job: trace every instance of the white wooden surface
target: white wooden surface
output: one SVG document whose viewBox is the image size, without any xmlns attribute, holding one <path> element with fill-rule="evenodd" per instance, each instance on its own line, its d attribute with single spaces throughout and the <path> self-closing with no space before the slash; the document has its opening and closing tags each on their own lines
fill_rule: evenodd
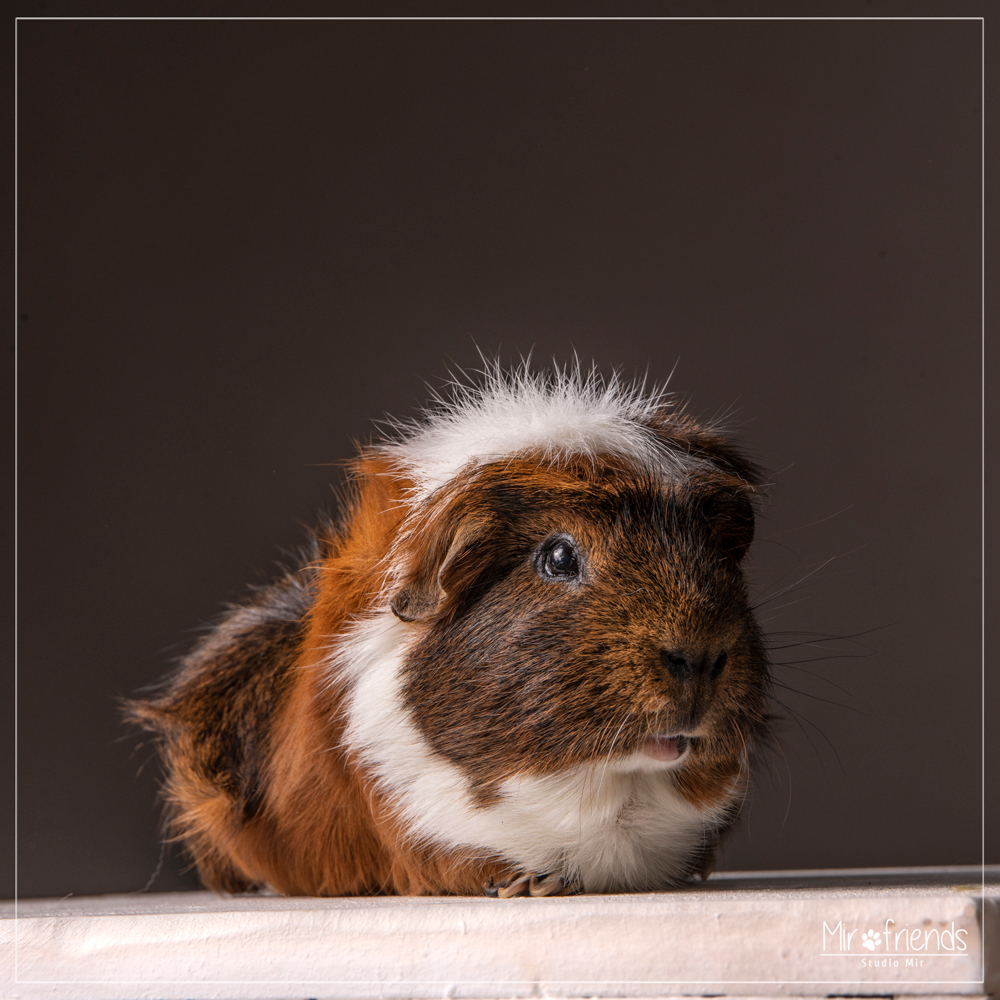
<svg viewBox="0 0 1000 1000">
<path fill-rule="evenodd" d="M 996 956 L 1000 942 L 1000 867 L 729 874 L 715 875 L 709 882 L 674 893 L 501 900 L 482 898 L 399 898 L 321 899 L 177 893 L 22 901 L 0 905 L 0 986 L 4 998 L 338 998 L 669 997 L 685 995 L 760 996 L 868 996 L 979 997 L 991 991 L 992 967 L 984 982 L 984 925 L 987 954 Z M 880 933 L 869 950 L 862 941 L 873 930 Z"/>
</svg>

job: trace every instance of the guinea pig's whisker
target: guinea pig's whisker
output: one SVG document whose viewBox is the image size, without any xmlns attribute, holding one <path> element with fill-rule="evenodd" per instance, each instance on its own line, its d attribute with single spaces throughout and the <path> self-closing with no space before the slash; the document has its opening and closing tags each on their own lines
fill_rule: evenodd
<svg viewBox="0 0 1000 1000">
<path fill-rule="evenodd" d="M 823 765 L 823 759 L 809 733 L 806 729 L 804 723 L 812 727 L 823 739 L 832 751 L 843 774 L 847 774 L 837 749 L 820 727 L 807 717 L 772 695 L 772 701 L 783 709 L 797 725 L 816 756 L 819 763 Z"/>
<path fill-rule="evenodd" d="M 782 751 L 788 778 L 788 792 L 786 800 L 786 808 L 778 834 L 783 831 L 790 813 L 792 797 L 792 783 L 791 770 L 786 757 Z"/>
<path fill-rule="evenodd" d="M 776 661 L 774 665 L 783 666 L 793 666 L 829 660 L 836 660 L 860 658 L 868 658 L 874 654 L 870 653 L 837 653 L 832 655 L 811 657 L 792 661 Z"/>
<path fill-rule="evenodd" d="M 826 685 L 830 686 L 849 697 L 853 697 L 854 692 L 844 687 L 815 670 L 808 669 L 801 664 L 809 664 L 829 659 L 855 658 L 853 657 L 817 657 L 804 660 L 772 663 L 772 674 L 786 668 Z M 818 697 L 792 687 L 785 682 L 779 682 L 772 678 L 772 683 L 776 684 L 796 693 L 811 697 Z"/>
<path fill-rule="evenodd" d="M 742 779 L 745 774 L 749 775 L 749 760 L 750 756 L 746 741 L 741 729 L 738 724 L 734 720 L 733 727 L 743 747 L 743 752 L 740 758 L 740 767 L 738 778 Z M 742 793 L 736 815 L 740 815 L 747 800 L 749 793 L 750 784 L 748 780 L 741 781 L 742 787 Z"/>
<path fill-rule="evenodd" d="M 585 781 L 581 784 L 580 795 L 579 835 L 582 839 L 582 823 L 583 809 L 588 799 L 592 802 L 596 799 L 600 786 L 600 778 L 596 788 L 594 784 L 596 771 L 592 768 L 587 768 Z M 606 735 L 615 722 L 616 714 L 607 718 L 600 728 L 595 739 L 595 745 L 600 746 L 603 742 Z"/>
<path fill-rule="evenodd" d="M 841 515 L 855 506 L 853 503 L 834 513 L 815 521 L 779 532 L 772 535 L 760 537 L 759 541 L 772 541 L 777 538 L 782 537 L 795 532 L 813 527 L 826 522 Z"/>
<path fill-rule="evenodd" d="M 803 640 L 798 642 L 790 643 L 778 646 L 769 646 L 769 651 L 773 652 L 796 648 L 810 647 L 825 651 L 831 648 L 821 644 L 824 642 L 833 641 L 838 637 L 830 637 L 817 640 Z"/>
<path fill-rule="evenodd" d="M 599 779 L 595 795 L 599 795 L 603 783 L 607 768 L 613 755 L 615 745 L 625 726 L 634 713 L 630 709 L 626 714 L 618 728 L 613 738 L 607 754 L 606 753 L 604 764 Z"/>
<path fill-rule="evenodd" d="M 822 649 L 829 648 L 818 645 L 822 642 L 847 642 L 893 626 L 899 623 L 892 622 L 855 633 L 845 635 L 829 634 L 810 632 L 782 631 L 773 631 L 769 633 L 770 637 L 798 635 L 806 635 L 812 638 L 780 646 L 769 646 L 770 651 L 788 648 L 793 648 L 804 645 L 812 645 Z M 861 643 L 854 643 L 871 652 L 875 652 L 872 648 Z"/>
<path fill-rule="evenodd" d="M 770 750 L 776 751 L 784 765 L 785 775 L 788 787 L 786 809 L 781 828 L 783 828 L 790 810 L 792 787 L 792 774 L 782 742 L 771 732 L 768 737 L 768 746 Z M 773 766 L 774 762 L 771 755 L 765 755 L 764 760 L 773 788 L 781 785 L 781 779 Z"/>
<path fill-rule="evenodd" d="M 790 591 L 799 585 L 833 561 L 839 556 L 831 556 L 815 567 L 796 581 L 773 594 L 760 600 L 751 606 L 753 610 L 757 610 L 764 605 Z"/>
<path fill-rule="evenodd" d="M 584 809 L 587 804 L 596 802 L 601 789 L 605 772 L 618 734 L 628 720 L 627 713 L 619 726 L 605 760 L 604 767 L 596 779 L 595 787 L 595 768 L 587 768 L 585 781 L 580 786 L 580 809 L 578 817 L 578 838 L 582 843 L 583 833 L 583 819 Z M 598 732 L 594 743 L 599 747 L 603 742 L 606 735 L 615 723 L 618 715 L 611 715 L 605 721 Z"/>
<path fill-rule="evenodd" d="M 810 595 L 806 595 L 802 597 L 775 608 L 771 608 L 770 611 L 777 612 L 796 605 L 810 599 Z M 760 624 L 765 625 L 769 622 L 777 620 L 781 616 L 777 614 L 773 614 L 768 619 L 761 619 Z"/>
<path fill-rule="evenodd" d="M 852 692 L 828 679 L 803 668 L 793 666 L 792 670 L 798 670 L 823 683 L 828 684 L 850 697 L 854 694 Z M 807 691 L 801 691 L 797 688 L 793 688 L 790 684 L 786 684 L 782 681 L 777 681 L 772 679 L 771 683 L 788 691 L 803 695 L 807 698 L 815 698 L 821 701 L 825 700 L 817 695 L 811 694 Z M 836 701 L 832 701 L 828 704 L 835 705 L 840 705 L 841 708 L 854 708 L 850 705 L 843 705 Z M 787 664 L 782 663 L 778 663 L 774 666 L 782 667 Z"/>
</svg>

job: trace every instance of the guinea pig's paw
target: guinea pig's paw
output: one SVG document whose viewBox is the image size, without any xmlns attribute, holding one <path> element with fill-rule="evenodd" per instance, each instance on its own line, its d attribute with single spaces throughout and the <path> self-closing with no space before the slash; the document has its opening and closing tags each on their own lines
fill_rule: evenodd
<svg viewBox="0 0 1000 1000">
<path fill-rule="evenodd" d="M 582 893 L 583 889 L 582 883 L 577 880 L 570 880 L 555 873 L 541 876 L 532 876 L 529 882 L 529 893 L 532 897 L 573 895 Z"/>
<path fill-rule="evenodd" d="M 582 892 L 582 884 L 578 881 L 569 881 L 562 876 L 555 873 L 550 873 L 539 876 L 531 873 L 523 872 L 510 879 L 497 883 L 491 878 L 483 885 L 485 895 L 497 898 L 511 898 L 517 896 L 529 896 L 536 897 L 577 894 Z"/>
<path fill-rule="evenodd" d="M 492 877 L 483 886 L 484 894 L 496 898 L 511 898 L 515 896 L 527 896 L 531 878 L 530 873 L 522 873 L 511 878 L 496 883 Z"/>
</svg>

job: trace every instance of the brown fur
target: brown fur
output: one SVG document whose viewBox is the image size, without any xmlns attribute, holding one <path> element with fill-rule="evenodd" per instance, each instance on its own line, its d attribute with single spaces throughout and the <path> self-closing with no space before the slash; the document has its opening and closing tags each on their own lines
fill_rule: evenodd
<svg viewBox="0 0 1000 1000">
<path fill-rule="evenodd" d="M 557 469 L 527 458 L 481 467 L 451 484 L 451 497 L 422 537 L 409 542 L 412 575 L 403 588 L 412 592 L 431 579 L 443 595 L 419 600 L 434 611 L 434 620 L 406 664 L 405 700 L 433 749 L 468 773 L 483 805 L 495 801 L 497 784 L 511 775 L 552 772 L 617 752 L 634 751 L 668 719 L 714 731 L 712 742 L 700 741 L 691 749 L 700 766 L 685 769 L 677 785 L 684 796 L 701 805 L 718 805 L 740 772 L 748 738 L 730 726 L 749 722 L 748 736 L 757 736 L 766 710 L 761 678 L 765 657 L 738 564 L 752 535 L 752 511 L 744 495 L 748 484 L 725 474 L 706 475 L 672 489 L 614 463 L 569 463 Z M 541 538 L 560 532 L 571 536 L 589 552 L 589 599 L 578 601 L 572 587 L 540 581 L 526 556 Z M 659 662 L 660 648 L 726 646 L 731 653 L 724 683 L 703 679 L 685 686 L 670 679 Z"/>
<path fill-rule="evenodd" d="M 475 893 L 485 881 L 514 875 L 509 860 L 414 843 L 371 775 L 343 745 L 346 689 L 342 678 L 330 675 L 329 653 L 338 636 L 391 590 L 392 609 L 420 635 L 404 665 L 404 702 L 432 750 L 464 771 L 480 805 L 496 802 L 500 781 L 514 774 L 546 773 L 611 754 L 632 752 L 669 722 L 695 731 L 688 764 L 674 773 L 676 789 L 693 804 L 727 806 L 744 776 L 750 749 L 764 733 L 767 690 L 766 661 L 739 564 L 752 538 L 755 471 L 727 442 L 682 416 L 656 424 L 658 434 L 714 466 L 670 486 L 612 457 L 550 463 L 532 454 L 469 469 L 444 488 L 424 516 L 407 519 L 409 479 L 376 451 L 363 452 L 353 468 L 352 496 L 341 525 L 322 532 L 304 565 L 229 614 L 190 654 L 159 696 L 130 704 L 130 718 L 159 735 L 167 775 L 165 793 L 175 836 L 184 842 L 207 886 L 228 893 L 266 885 L 288 894 Z M 538 545 L 555 532 L 571 536 L 588 555 L 583 575 L 590 599 L 574 601 L 574 585 L 540 579 Z M 681 684 L 663 668 L 662 649 L 729 650 L 722 676 Z M 712 842 L 690 859 L 691 874 L 711 867 Z"/>
</svg>

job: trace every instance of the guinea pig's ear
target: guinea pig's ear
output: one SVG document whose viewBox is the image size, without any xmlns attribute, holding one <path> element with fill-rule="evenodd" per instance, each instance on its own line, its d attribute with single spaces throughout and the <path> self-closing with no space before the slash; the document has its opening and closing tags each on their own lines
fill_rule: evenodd
<svg viewBox="0 0 1000 1000">
<path fill-rule="evenodd" d="M 439 531 L 415 552 L 409 577 L 390 598 L 389 605 L 396 617 L 407 622 L 424 620 L 440 612 L 448 599 L 463 583 L 462 557 L 483 533 L 483 526 L 467 520 L 452 531 Z"/>
<path fill-rule="evenodd" d="M 421 586 L 414 581 L 401 586 L 390 599 L 389 606 L 396 617 L 405 622 L 419 621 L 429 617 L 437 612 L 443 602 L 444 595 L 439 587 Z"/>
<path fill-rule="evenodd" d="M 684 413 L 671 413 L 651 425 L 658 435 L 675 446 L 679 446 L 689 454 L 708 461 L 719 470 L 737 477 L 751 486 L 760 487 L 765 479 L 761 469 L 752 461 L 718 429 L 698 423 L 694 418 Z"/>
<path fill-rule="evenodd" d="M 755 529 L 755 516 L 748 489 L 739 480 L 731 479 L 730 484 L 699 492 L 694 503 L 700 514 L 708 521 L 714 540 L 725 553 L 738 562 L 744 557 L 753 540 Z"/>
</svg>

